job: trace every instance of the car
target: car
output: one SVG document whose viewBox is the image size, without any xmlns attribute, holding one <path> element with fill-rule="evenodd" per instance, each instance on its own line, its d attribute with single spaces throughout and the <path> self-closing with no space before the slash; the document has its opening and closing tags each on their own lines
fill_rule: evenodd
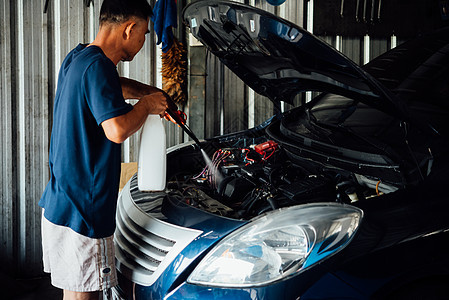
<svg viewBox="0 0 449 300">
<path fill-rule="evenodd" d="M 298 26 L 260 9 L 229 1 L 197 1 L 184 8 L 183 18 L 191 33 L 252 89 L 272 101 L 278 112 L 267 121 L 251 129 L 203 140 L 199 146 L 190 141 L 167 149 L 167 189 L 157 192 L 140 192 L 137 182 L 138 174 L 134 175 L 119 195 L 115 239 L 119 285 L 112 290 L 115 299 L 405 299 L 420 297 L 431 299 L 449 296 L 449 199 L 447 186 L 449 179 L 449 28 L 443 28 L 404 43 L 360 67 L 330 46 Z M 310 102 L 297 95 L 312 90 L 315 96 Z M 291 109 L 282 113 L 281 102 L 291 104 Z"/>
</svg>

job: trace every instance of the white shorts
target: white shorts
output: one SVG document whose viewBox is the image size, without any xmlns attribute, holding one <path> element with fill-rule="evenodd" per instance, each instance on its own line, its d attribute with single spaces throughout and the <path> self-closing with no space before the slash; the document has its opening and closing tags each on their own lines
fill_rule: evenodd
<svg viewBox="0 0 449 300">
<path fill-rule="evenodd" d="M 113 236 L 97 239 L 87 237 L 77 233 L 71 229 L 67 227 L 56 225 L 48 221 L 42 214 L 42 238 L 43 254 L 44 272 L 51 273 L 51 282 L 53 286 L 70 291 L 81 292 L 88 292 L 106 290 L 118 284 L 115 265 L 115 257 L 113 240 Z"/>
</svg>

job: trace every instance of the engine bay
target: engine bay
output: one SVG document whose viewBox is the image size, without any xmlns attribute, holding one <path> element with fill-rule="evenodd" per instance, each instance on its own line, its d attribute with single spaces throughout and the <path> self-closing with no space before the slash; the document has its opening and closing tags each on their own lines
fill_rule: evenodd
<svg viewBox="0 0 449 300">
<path fill-rule="evenodd" d="M 220 145 L 210 157 L 204 153 L 203 169 L 195 173 L 184 171 L 182 175 L 178 175 L 168 180 L 166 192 L 168 197 L 208 212 L 230 218 L 241 219 L 250 219 L 265 212 L 283 207 L 314 202 L 331 202 L 350 203 L 383 195 L 398 190 L 395 186 L 385 183 L 375 178 L 371 178 L 330 166 L 326 166 L 309 160 L 293 161 L 276 141 L 266 138 L 258 138 L 256 143 L 247 145 L 248 141 L 240 139 L 231 148 L 228 143 Z M 197 163 L 201 162 L 200 158 Z"/>
</svg>

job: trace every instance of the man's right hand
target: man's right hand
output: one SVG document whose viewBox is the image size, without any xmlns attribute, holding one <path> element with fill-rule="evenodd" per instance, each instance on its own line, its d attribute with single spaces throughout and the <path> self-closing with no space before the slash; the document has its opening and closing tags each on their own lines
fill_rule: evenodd
<svg viewBox="0 0 449 300">
<path fill-rule="evenodd" d="M 140 98 L 138 102 L 131 111 L 123 115 L 106 120 L 101 124 L 104 130 L 106 137 L 113 142 L 117 143 L 121 143 L 134 133 L 143 125 L 149 114 L 158 114 L 162 117 L 165 117 L 165 112 L 168 107 L 169 96 L 164 92 L 160 90 L 153 90 L 151 93 Z"/>
<path fill-rule="evenodd" d="M 168 107 L 168 97 L 165 93 L 161 92 L 158 91 L 144 96 L 140 98 L 139 102 L 143 102 L 146 108 L 148 114 L 158 114 L 164 117 L 165 113 L 165 112 Z"/>
</svg>

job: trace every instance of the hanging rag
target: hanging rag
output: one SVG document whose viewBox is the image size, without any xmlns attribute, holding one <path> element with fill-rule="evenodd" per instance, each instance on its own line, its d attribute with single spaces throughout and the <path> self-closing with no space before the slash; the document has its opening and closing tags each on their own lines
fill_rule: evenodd
<svg viewBox="0 0 449 300">
<path fill-rule="evenodd" d="M 170 49 L 173 44 L 173 37 L 172 27 L 177 28 L 177 13 L 176 0 L 158 0 L 155 5 L 153 11 L 153 15 L 151 18 L 154 24 L 154 29 L 157 36 L 157 46 L 162 42 L 162 52 L 166 52 Z"/>
</svg>

